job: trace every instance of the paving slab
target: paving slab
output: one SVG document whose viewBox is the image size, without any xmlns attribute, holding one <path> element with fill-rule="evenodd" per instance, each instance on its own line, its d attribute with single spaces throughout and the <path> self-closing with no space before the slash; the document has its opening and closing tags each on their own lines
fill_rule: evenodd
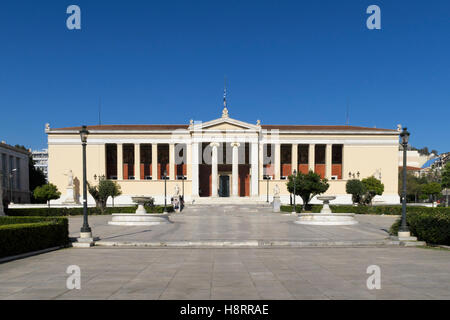
<svg viewBox="0 0 450 320">
<path fill-rule="evenodd" d="M 143 227 L 121 226 L 115 226 L 107 225 L 112 216 L 89 216 L 89 222 L 93 230 L 94 236 L 99 237 L 103 245 L 120 245 L 135 246 L 144 243 L 148 246 L 172 246 L 178 247 L 213 246 L 227 246 L 306 246 L 303 244 L 316 245 L 321 242 L 342 245 L 381 245 L 389 238 L 388 230 L 398 217 L 394 216 L 368 215 L 356 215 L 359 224 L 352 226 L 312 226 L 295 224 L 296 216 L 270 212 L 270 208 L 264 206 L 238 205 L 216 206 L 199 205 L 195 206 L 189 206 L 180 214 L 171 214 L 170 219 L 173 223 L 169 224 Z M 69 217 L 70 237 L 78 237 L 80 228 L 82 224 L 82 216 Z"/>
<path fill-rule="evenodd" d="M 419 248 L 389 247 L 377 248 L 298 248 L 264 249 L 123 249 L 95 247 L 86 251 L 73 248 L 56 251 L 15 261 L 0 264 L 0 299 L 284 299 L 450 299 L 450 251 Z M 68 265 L 79 265 L 81 272 L 81 290 L 68 290 L 66 286 Z M 381 290 L 369 290 L 366 285 L 369 265 L 378 265 L 381 270 Z M 262 266 L 263 270 L 253 271 L 251 267 Z"/>
</svg>

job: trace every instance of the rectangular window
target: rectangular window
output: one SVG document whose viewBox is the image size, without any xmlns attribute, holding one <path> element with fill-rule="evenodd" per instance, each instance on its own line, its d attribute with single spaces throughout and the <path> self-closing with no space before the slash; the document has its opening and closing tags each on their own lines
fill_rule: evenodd
<svg viewBox="0 0 450 320">
<path fill-rule="evenodd" d="M 282 144 L 280 147 L 280 165 L 281 179 L 285 179 L 291 174 L 292 168 L 292 145 L 288 144 Z"/>
<path fill-rule="evenodd" d="M 298 145 L 298 172 L 300 172 L 304 174 L 307 174 L 309 170 L 309 145 Z"/>
<path fill-rule="evenodd" d="M 333 145 L 332 148 L 332 177 L 335 179 L 342 179 L 342 171 L 343 151 L 343 145 Z"/>
<path fill-rule="evenodd" d="M 325 176 L 325 167 L 326 149 L 326 145 L 315 145 L 315 173 L 319 174 L 322 178 L 326 177 Z"/>
<path fill-rule="evenodd" d="M 150 144 L 141 144 L 140 147 L 140 175 L 141 175 L 140 179 L 143 180 L 150 180 L 153 178 L 152 175 L 152 145 Z"/>
<path fill-rule="evenodd" d="M 106 156 L 106 171 L 107 179 L 111 179 L 116 180 L 117 178 L 117 145 L 115 144 L 106 144 L 105 148 Z"/>
<path fill-rule="evenodd" d="M 162 179 L 164 176 L 165 171 L 167 175 L 166 178 L 167 180 L 170 174 L 169 161 L 169 144 L 158 144 L 157 148 L 158 156 L 158 179 Z"/>
<path fill-rule="evenodd" d="M 16 169 L 17 169 L 15 173 L 16 175 L 15 179 L 16 181 L 16 187 L 19 191 L 21 189 L 21 185 L 20 182 L 21 178 L 20 174 L 21 174 L 20 162 L 20 158 L 16 158 Z"/>
<path fill-rule="evenodd" d="M 123 147 L 123 179 L 126 180 L 132 180 L 135 178 L 134 175 L 134 144 L 124 144 Z"/>
</svg>

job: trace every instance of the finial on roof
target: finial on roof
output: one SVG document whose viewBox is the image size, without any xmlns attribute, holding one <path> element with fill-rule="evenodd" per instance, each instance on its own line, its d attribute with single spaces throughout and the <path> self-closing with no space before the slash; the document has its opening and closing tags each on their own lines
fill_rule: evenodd
<svg viewBox="0 0 450 320">
<path fill-rule="evenodd" d="M 399 124 L 397 126 L 397 131 L 400 131 L 398 132 L 402 131 L 402 126 L 403 125 Z"/>
<path fill-rule="evenodd" d="M 227 107 L 225 106 L 222 112 L 222 118 L 229 118 L 229 115 Z"/>
<path fill-rule="evenodd" d="M 226 85 L 226 76 L 224 79 L 224 87 L 223 104 L 224 108 L 222 114 L 222 118 L 228 118 L 229 116 L 227 105 L 227 101 L 226 100 L 227 96 Z"/>
<path fill-rule="evenodd" d="M 50 130 L 50 125 L 51 124 L 47 123 L 45 125 L 45 130 L 48 131 Z"/>
<path fill-rule="evenodd" d="M 261 122 L 260 120 L 257 120 L 256 125 L 259 126 L 260 126 Z"/>
</svg>

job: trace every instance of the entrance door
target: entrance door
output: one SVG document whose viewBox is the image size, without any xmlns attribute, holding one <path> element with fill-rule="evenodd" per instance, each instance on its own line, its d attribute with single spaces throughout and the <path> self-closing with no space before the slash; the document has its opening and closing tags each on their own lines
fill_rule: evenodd
<svg viewBox="0 0 450 320">
<path fill-rule="evenodd" d="M 222 197 L 229 197 L 230 195 L 230 185 L 229 180 L 230 180 L 228 175 L 221 175 L 219 179 L 219 196 Z"/>
</svg>

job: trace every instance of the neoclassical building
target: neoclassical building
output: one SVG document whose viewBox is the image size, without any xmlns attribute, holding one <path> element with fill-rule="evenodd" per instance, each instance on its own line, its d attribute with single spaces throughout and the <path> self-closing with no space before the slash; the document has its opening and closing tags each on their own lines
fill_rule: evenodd
<svg viewBox="0 0 450 320">
<path fill-rule="evenodd" d="M 271 202 L 275 185 L 279 187 L 282 202 L 288 203 L 291 199 L 286 187 L 287 177 L 295 170 L 305 173 L 311 170 L 328 179 L 330 184 L 327 194 L 338 196 L 334 203 L 351 203 L 351 196 L 346 194 L 345 185 L 348 179 L 375 176 L 385 184 L 384 195 L 376 197 L 375 202 L 388 204 L 399 203 L 398 188 L 398 130 L 347 126 L 283 125 L 262 124 L 259 120 L 252 124 L 230 118 L 226 106 L 220 118 L 205 122 L 192 121 L 182 125 L 100 125 L 88 126 L 89 133 L 87 147 L 87 176 L 90 183 L 95 184 L 101 176 L 118 181 L 123 194 L 115 200 L 116 204 L 130 204 L 132 195 L 154 196 L 156 203 L 163 203 L 166 183 L 168 203 L 177 184 L 187 202 L 204 203 L 250 202 L 266 201 L 267 196 Z M 82 149 L 79 133 L 80 127 L 52 128 L 47 125 L 49 159 L 48 164 L 49 181 L 57 186 L 63 195 L 57 202 L 64 202 L 67 183 L 67 171 L 72 170 L 76 200 L 82 193 Z M 297 203 L 301 203 L 301 199 L 297 197 Z"/>
</svg>

